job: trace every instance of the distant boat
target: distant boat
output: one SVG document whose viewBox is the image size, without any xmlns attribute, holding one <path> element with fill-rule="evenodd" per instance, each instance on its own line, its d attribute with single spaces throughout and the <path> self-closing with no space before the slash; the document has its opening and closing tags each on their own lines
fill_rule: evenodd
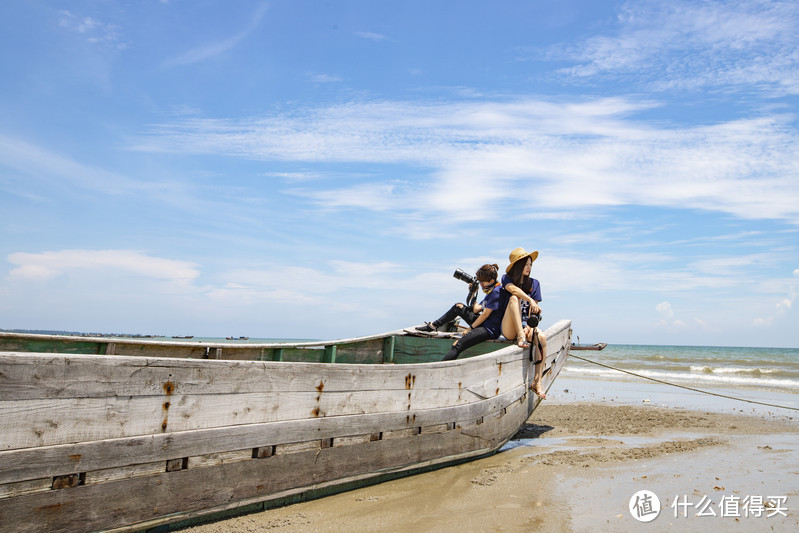
<svg viewBox="0 0 799 533">
<path fill-rule="evenodd" d="M 578 344 L 572 343 L 571 346 L 571 350 L 593 350 L 598 351 L 604 349 L 608 344 L 603 342 L 602 343 L 598 343 L 587 345 L 580 344 L 578 336 Z"/>
<path fill-rule="evenodd" d="M 227 339 L 225 340 L 249 340 L 249 337 L 243 336 L 237 337 L 229 336 L 225 338 Z"/>
<path fill-rule="evenodd" d="M 108 337 L 102 338 L 0 332 L 0 437 L 0 531 L 120 531 L 147 530 L 202 516 L 213 518 L 239 507 L 244 512 L 325 495 L 497 453 L 528 419 L 541 400 L 529 389 L 535 373 L 532 354 L 509 341 L 486 341 L 467 350 L 458 360 L 440 361 L 452 343 L 452 335 L 419 336 L 410 328 L 372 336 L 331 341 L 278 343 L 175 342 Z M 544 360 L 543 389 L 548 390 L 569 355 L 572 321 L 562 320 L 545 330 L 549 350 Z"/>
</svg>

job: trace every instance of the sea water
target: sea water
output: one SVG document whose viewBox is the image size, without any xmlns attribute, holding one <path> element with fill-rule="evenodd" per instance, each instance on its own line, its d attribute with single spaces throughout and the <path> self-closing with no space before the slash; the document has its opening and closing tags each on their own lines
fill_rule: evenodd
<svg viewBox="0 0 799 533">
<path fill-rule="evenodd" d="M 635 376 L 578 359 L 581 358 L 658 380 L 699 388 L 708 387 L 719 387 L 739 389 L 756 389 L 766 391 L 799 394 L 799 349 L 783 348 L 763 348 L 640 345 L 610 344 L 602 351 L 572 351 L 568 361 L 561 371 L 563 376 L 591 379 L 628 381 L 642 379 Z"/>
</svg>

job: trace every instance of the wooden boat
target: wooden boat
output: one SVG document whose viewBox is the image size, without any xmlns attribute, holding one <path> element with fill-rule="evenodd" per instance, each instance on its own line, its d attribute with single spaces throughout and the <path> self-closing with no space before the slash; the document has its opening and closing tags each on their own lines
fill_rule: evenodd
<svg viewBox="0 0 799 533">
<path fill-rule="evenodd" d="M 416 336 L 409 329 L 380 335 L 327 342 L 243 344 L 0 333 L 0 531 L 29 532 L 137 531 L 160 526 L 167 529 L 229 514 L 259 510 L 478 458 L 498 451 L 530 416 L 540 399 L 528 389 L 534 374 L 531 353 L 507 342 L 485 342 L 463 353 L 459 360 L 439 362 L 453 340 L 444 335 Z M 571 322 L 564 319 L 546 330 L 548 344 L 543 387 L 548 390 L 567 357 L 571 343 Z"/>
<path fill-rule="evenodd" d="M 607 345 L 607 343 L 598 343 L 589 345 L 577 344 L 571 344 L 571 350 L 600 350 L 604 349 Z"/>
</svg>

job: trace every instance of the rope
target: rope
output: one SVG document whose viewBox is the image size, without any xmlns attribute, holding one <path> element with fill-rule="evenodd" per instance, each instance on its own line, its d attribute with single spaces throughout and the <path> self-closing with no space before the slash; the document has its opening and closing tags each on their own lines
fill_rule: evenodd
<svg viewBox="0 0 799 533">
<path fill-rule="evenodd" d="M 799 408 L 762 402 L 731 396 L 721 394 L 703 390 L 681 385 L 650 377 L 639 374 L 626 370 L 618 368 L 582 357 L 577 356 L 570 352 L 569 357 L 621 372 L 644 379 L 696 392 L 724 398 L 772 407 L 799 411 Z"/>
</svg>

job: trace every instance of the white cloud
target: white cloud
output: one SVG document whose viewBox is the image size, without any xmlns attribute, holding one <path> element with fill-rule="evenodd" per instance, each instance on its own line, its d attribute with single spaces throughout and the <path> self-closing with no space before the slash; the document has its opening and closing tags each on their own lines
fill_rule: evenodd
<svg viewBox="0 0 799 533">
<path fill-rule="evenodd" d="M 6 171 L 0 180 L 0 191 L 39 202 L 64 201 L 68 196 L 82 202 L 86 197 L 96 198 L 106 195 L 116 199 L 142 199 L 170 205 L 179 209 L 197 213 L 207 211 L 211 203 L 221 201 L 219 196 L 207 201 L 200 197 L 198 188 L 193 185 L 175 181 L 158 180 L 158 176 L 148 176 L 152 181 L 139 180 L 100 167 L 87 165 L 49 149 L 0 133 L 0 170 Z"/>
<path fill-rule="evenodd" d="M 86 16 L 78 16 L 67 10 L 63 10 L 59 12 L 58 23 L 60 27 L 78 34 L 82 36 L 90 43 L 103 44 L 113 44 L 117 48 L 122 49 L 127 47 L 127 43 L 121 42 L 122 36 L 119 26 L 112 24 L 106 23 L 92 17 Z"/>
<path fill-rule="evenodd" d="M 76 185 L 97 192 L 114 195 L 124 194 L 134 190 L 139 190 L 143 188 L 142 184 L 103 169 L 84 165 L 39 146 L 28 143 L 19 139 L 6 136 L 0 134 L 0 166 L 5 166 L 32 179 L 42 179 L 49 182 L 67 181 L 72 186 Z"/>
<path fill-rule="evenodd" d="M 656 307 L 657 311 L 663 319 L 669 320 L 673 318 L 674 314 L 673 309 L 672 311 L 671 304 L 667 301 L 659 303 Z"/>
<path fill-rule="evenodd" d="M 355 35 L 370 40 L 377 42 L 383 41 L 387 39 L 385 35 L 377 33 L 371 32 L 355 32 Z"/>
<path fill-rule="evenodd" d="M 552 59 L 564 58 L 578 61 L 578 65 L 562 69 L 561 73 L 581 79 L 599 75 L 630 75 L 635 82 L 643 81 L 651 87 L 664 90 L 680 87 L 689 89 L 710 86 L 734 86 L 738 92 L 744 87 L 755 87 L 774 94 L 799 94 L 799 49 L 795 39 L 796 29 L 799 24 L 799 7 L 796 3 L 765 0 L 747 0 L 690 2 L 681 0 L 667 2 L 635 0 L 622 4 L 617 22 L 618 28 L 616 35 L 599 35 L 588 39 L 579 45 L 553 47 L 550 52 Z"/>
<path fill-rule="evenodd" d="M 67 273 L 103 270 L 122 275 L 132 275 L 150 279 L 170 281 L 179 284 L 189 284 L 200 275 L 196 264 L 183 261 L 153 257 L 131 250 L 62 250 L 37 253 L 16 252 L 9 255 L 8 262 L 16 266 L 9 272 L 9 281 L 47 281 Z"/>
<path fill-rule="evenodd" d="M 250 22 L 247 27 L 232 36 L 222 40 L 208 43 L 187 51 L 179 55 L 170 58 L 165 61 L 163 66 L 167 67 L 182 66 L 189 65 L 211 59 L 225 53 L 234 48 L 254 31 L 258 28 L 268 8 L 268 4 L 263 3 L 259 6 L 251 18 Z"/>
<path fill-rule="evenodd" d="M 334 75 L 324 74 L 313 74 L 309 76 L 311 81 L 315 83 L 335 83 L 343 81 L 340 77 Z"/>
<path fill-rule="evenodd" d="M 770 218 L 799 223 L 799 188 L 796 181 L 799 139 L 789 117 L 780 115 L 701 126 L 655 128 L 628 115 L 656 106 L 652 101 L 612 98 L 559 103 L 531 99 L 443 104 L 399 102 L 360 102 L 306 110 L 254 120 L 191 120 L 158 126 L 135 150 L 214 154 L 260 160 L 334 164 L 338 163 L 401 164 L 425 175 L 415 183 L 383 191 L 377 209 L 425 210 L 478 221 L 487 216 L 528 215 L 529 211 L 516 200 L 522 197 L 537 198 L 538 211 L 571 212 L 582 206 L 644 205 L 718 211 L 746 219 Z M 363 207 L 364 186 L 344 182 L 325 189 L 320 182 L 306 192 L 309 198 L 336 198 L 335 205 Z"/>
<path fill-rule="evenodd" d="M 318 191 L 296 190 L 295 195 L 313 198 L 322 209 L 352 208 L 361 208 L 376 211 L 387 211 L 393 209 L 394 202 L 398 201 L 394 194 L 396 187 L 389 183 L 377 183 L 373 184 L 363 184 L 345 189 Z"/>
<path fill-rule="evenodd" d="M 793 304 L 799 294 L 799 283 L 793 280 L 786 281 L 788 295 L 780 299 L 774 305 L 774 312 L 769 316 L 756 317 L 753 321 L 754 326 L 767 326 L 771 325 L 778 319 L 786 315 L 792 310 Z M 793 278 L 799 278 L 799 269 L 795 269 L 792 273 Z"/>
</svg>

